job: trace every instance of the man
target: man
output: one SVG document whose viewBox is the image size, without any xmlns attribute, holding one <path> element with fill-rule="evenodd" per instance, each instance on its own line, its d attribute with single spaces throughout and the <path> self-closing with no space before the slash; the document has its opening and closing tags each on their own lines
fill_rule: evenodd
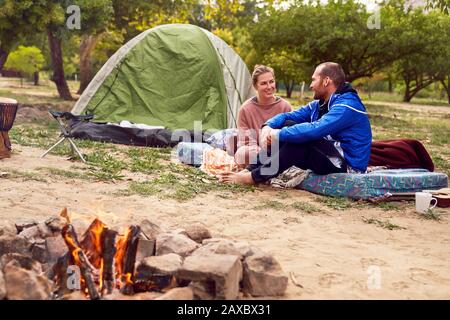
<svg viewBox="0 0 450 320">
<path fill-rule="evenodd" d="M 265 157 L 260 153 L 256 164 L 251 165 L 245 170 L 238 173 L 223 174 L 220 178 L 221 182 L 250 184 L 262 183 L 276 176 L 292 166 L 296 166 L 303 169 L 309 169 L 318 174 L 324 174 L 344 172 L 353 172 L 362 173 L 366 171 L 369 160 L 372 137 L 370 124 L 366 110 L 357 93 L 350 84 L 345 82 L 345 73 L 339 64 L 331 62 L 326 62 L 317 66 L 312 77 L 310 88 L 314 93 L 314 101 L 298 110 L 280 114 L 268 120 L 263 126 L 261 134 L 261 146 L 267 146 L 269 156 Z"/>
</svg>

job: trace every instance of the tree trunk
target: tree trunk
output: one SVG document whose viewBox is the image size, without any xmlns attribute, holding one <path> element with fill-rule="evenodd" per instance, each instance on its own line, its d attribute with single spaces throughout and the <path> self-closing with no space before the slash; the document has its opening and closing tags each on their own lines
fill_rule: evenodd
<svg viewBox="0 0 450 320">
<path fill-rule="evenodd" d="M 445 77 L 443 77 L 440 81 L 442 84 L 444 88 L 446 93 L 447 93 L 448 102 L 450 105 L 450 75 L 447 76 L 447 82 L 448 80 L 447 84 L 445 81 Z"/>
<path fill-rule="evenodd" d="M 393 82 L 394 80 L 392 75 L 390 73 L 388 76 L 388 89 L 389 93 L 393 93 Z"/>
<path fill-rule="evenodd" d="M 287 98 L 291 98 L 293 90 L 295 83 L 296 82 L 292 80 L 288 81 L 290 80 L 284 80 L 284 82 L 286 89 L 286 94 Z"/>
<path fill-rule="evenodd" d="M 52 81 L 55 82 L 59 95 L 62 99 L 67 100 L 73 100 L 68 86 L 66 81 L 64 72 L 63 63 L 61 44 L 61 40 L 55 36 L 51 30 L 47 31 L 48 36 L 50 52 L 52 63 L 53 70 Z"/>
<path fill-rule="evenodd" d="M 39 85 L 39 73 L 37 70 L 33 75 L 34 85 L 37 86 Z"/>
<path fill-rule="evenodd" d="M 92 65 L 91 56 L 92 51 L 94 48 L 98 39 L 98 36 L 87 35 L 83 35 L 80 46 L 80 85 L 79 89 L 77 93 L 81 95 L 92 79 L 93 77 Z"/>
<path fill-rule="evenodd" d="M 411 98 L 412 100 L 410 84 L 410 80 L 404 80 L 405 84 L 405 90 L 403 100 L 405 102 L 410 102 Z"/>
<path fill-rule="evenodd" d="M 0 45 L 0 73 L 3 69 L 3 67 L 7 60 L 9 53 L 10 52 L 5 51 Z"/>
<path fill-rule="evenodd" d="M 406 102 L 410 102 L 413 97 L 421 90 L 433 83 L 433 80 L 429 79 L 429 80 L 422 81 L 418 83 L 412 88 L 411 89 L 409 80 L 408 82 L 405 81 L 406 86 L 405 90 L 404 99 L 403 101 Z"/>
</svg>

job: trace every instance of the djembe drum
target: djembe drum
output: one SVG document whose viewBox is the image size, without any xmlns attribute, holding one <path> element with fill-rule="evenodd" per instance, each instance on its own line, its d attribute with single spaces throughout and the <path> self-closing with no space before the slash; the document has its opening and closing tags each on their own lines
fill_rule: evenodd
<svg viewBox="0 0 450 320">
<path fill-rule="evenodd" d="M 5 98 L 0 97 L 0 159 L 5 158 L 9 158 L 11 154 L 11 145 L 9 137 L 8 132 L 12 127 L 16 116 L 18 105 L 17 101 L 13 99 Z"/>
</svg>

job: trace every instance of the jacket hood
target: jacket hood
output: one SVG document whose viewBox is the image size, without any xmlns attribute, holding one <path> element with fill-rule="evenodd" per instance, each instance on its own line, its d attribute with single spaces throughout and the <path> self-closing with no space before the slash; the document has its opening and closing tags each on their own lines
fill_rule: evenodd
<svg viewBox="0 0 450 320">
<path fill-rule="evenodd" d="M 353 88 L 351 84 L 347 82 L 345 82 L 345 83 L 338 87 L 338 88 L 335 92 L 335 94 L 342 94 L 351 92 L 352 93 L 357 94 L 357 91 Z"/>
</svg>

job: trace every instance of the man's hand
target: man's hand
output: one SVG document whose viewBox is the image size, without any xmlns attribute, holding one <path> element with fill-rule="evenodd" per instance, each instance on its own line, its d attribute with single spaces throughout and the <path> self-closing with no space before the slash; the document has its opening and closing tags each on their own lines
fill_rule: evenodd
<svg viewBox="0 0 450 320">
<path fill-rule="evenodd" d="M 271 129 L 271 130 L 268 135 L 267 138 L 267 144 L 268 146 L 272 144 L 274 141 L 274 140 L 278 138 L 278 135 L 279 129 Z"/>
<path fill-rule="evenodd" d="M 267 148 L 268 144 L 268 138 L 272 129 L 268 126 L 264 126 L 261 131 L 260 136 L 260 143 L 259 143 L 262 148 Z"/>
<path fill-rule="evenodd" d="M 260 139 L 260 146 L 263 148 L 267 149 L 277 137 L 278 135 L 279 130 L 270 128 L 271 127 L 266 126 L 262 128 Z"/>
</svg>

